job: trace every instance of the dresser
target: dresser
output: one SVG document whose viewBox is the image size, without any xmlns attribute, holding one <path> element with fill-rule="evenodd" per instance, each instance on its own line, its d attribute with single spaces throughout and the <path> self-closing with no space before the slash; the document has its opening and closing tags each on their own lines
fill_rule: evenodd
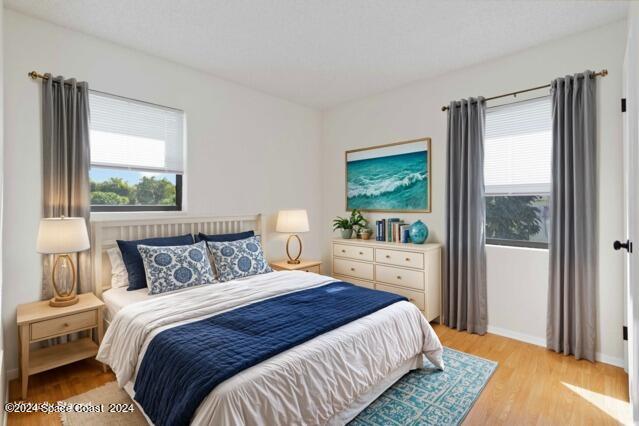
<svg viewBox="0 0 639 426">
<path fill-rule="evenodd" d="M 404 296 L 417 306 L 424 314 L 428 321 L 432 321 L 440 316 L 441 304 L 441 244 L 408 244 L 338 238 L 332 241 L 332 277 L 368 288 L 391 292 Z"/>
</svg>

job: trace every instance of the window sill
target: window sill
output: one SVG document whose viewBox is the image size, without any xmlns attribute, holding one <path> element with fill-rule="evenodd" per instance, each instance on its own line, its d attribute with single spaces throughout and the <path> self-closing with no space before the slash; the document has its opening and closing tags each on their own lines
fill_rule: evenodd
<svg viewBox="0 0 639 426">
<path fill-rule="evenodd" d="M 522 246 L 508 245 L 493 243 L 486 243 L 486 246 L 491 248 L 511 250 L 524 251 L 547 252 L 548 252 L 548 247 L 538 247 Z"/>
</svg>

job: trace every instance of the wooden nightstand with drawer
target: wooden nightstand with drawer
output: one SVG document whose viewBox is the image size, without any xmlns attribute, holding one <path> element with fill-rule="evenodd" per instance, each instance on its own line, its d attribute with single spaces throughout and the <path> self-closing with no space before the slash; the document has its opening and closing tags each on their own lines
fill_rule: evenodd
<svg viewBox="0 0 639 426">
<path fill-rule="evenodd" d="M 270 265 L 273 270 L 278 271 L 287 271 L 298 270 L 320 274 L 321 261 L 302 261 L 298 264 L 290 264 L 285 260 L 282 261 L 272 262 L 271 261 Z"/>
<path fill-rule="evenodd" d="M 97 354 L 99 345 L 103 336 L 103 312 L 104 304 L 93 293 L 79 294 L 79 303 L 65 307 L 51 307 L 48 300 L 34 303 L 19 305 L 17 309 L 17 324 L 19 328 L 20 352 L 20 368 L 22 391 L 22 400 L 27 398 L 28 376 L 87 358 L 92 358 Z M 84 337 L 65 343 L 58 344 L 44 348 L 31 350 L 30 344 L 37 342 L 86 330 L 92 330 L 92 337 Z"/>
</svg>

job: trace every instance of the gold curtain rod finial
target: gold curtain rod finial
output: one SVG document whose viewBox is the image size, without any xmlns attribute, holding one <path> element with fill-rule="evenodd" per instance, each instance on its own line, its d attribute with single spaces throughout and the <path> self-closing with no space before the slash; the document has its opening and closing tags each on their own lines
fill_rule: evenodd
<svg viewBox="0 0 639 426">
<path fill-rule="evenodd" d="M 607 69 L 603 69 L 600 74 L 602 75 L 600 76 L 604 76 L 604 77 L 608 75 L 608 71 Z"/>
<path fill-rule="evenodd" d="M 34 80 L 35 80 L 39 77 L 37 72 L 36 71 L 32 71 L 28 73 L 28 76 L 32 78 Z"/>
</svg>

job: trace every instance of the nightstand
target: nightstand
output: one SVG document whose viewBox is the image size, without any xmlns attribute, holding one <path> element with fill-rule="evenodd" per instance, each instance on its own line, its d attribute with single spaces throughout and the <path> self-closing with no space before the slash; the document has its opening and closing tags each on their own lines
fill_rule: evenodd
<svg viewBox="0 0 639 426">
<path fill-rule="evenodd" d="M 19 305 L 17 309 L 17 324 L 19 328 L 20 352 L 20 367 L 22 391 L 22 399 L 26 399 L 29 376 L 64 365 L 95 356 L 103 336 L 103 312 L 104 304 L 93 293 L 79 294 L 79 302 L 73 305 L 64 307 L 51 307 L 48 300 L 34 303 Z M 29 344 L 85 330 L 92 330 L 92 337 L 84 337 L 76 340 L 39 349 L 31 350 Z M 106 366 L 102 365 L 105 372 Z"/>
<path fill-rule="evenodd" d="M 270 265 L 273 270 L 280 271 L 285 271 L 300 270 L 308 272 L 320 273 L 321 261 L 302 261 L 298 264 L 290 264 L 285 260 L 281 261 L 271 262 Z"/>
</svg>

